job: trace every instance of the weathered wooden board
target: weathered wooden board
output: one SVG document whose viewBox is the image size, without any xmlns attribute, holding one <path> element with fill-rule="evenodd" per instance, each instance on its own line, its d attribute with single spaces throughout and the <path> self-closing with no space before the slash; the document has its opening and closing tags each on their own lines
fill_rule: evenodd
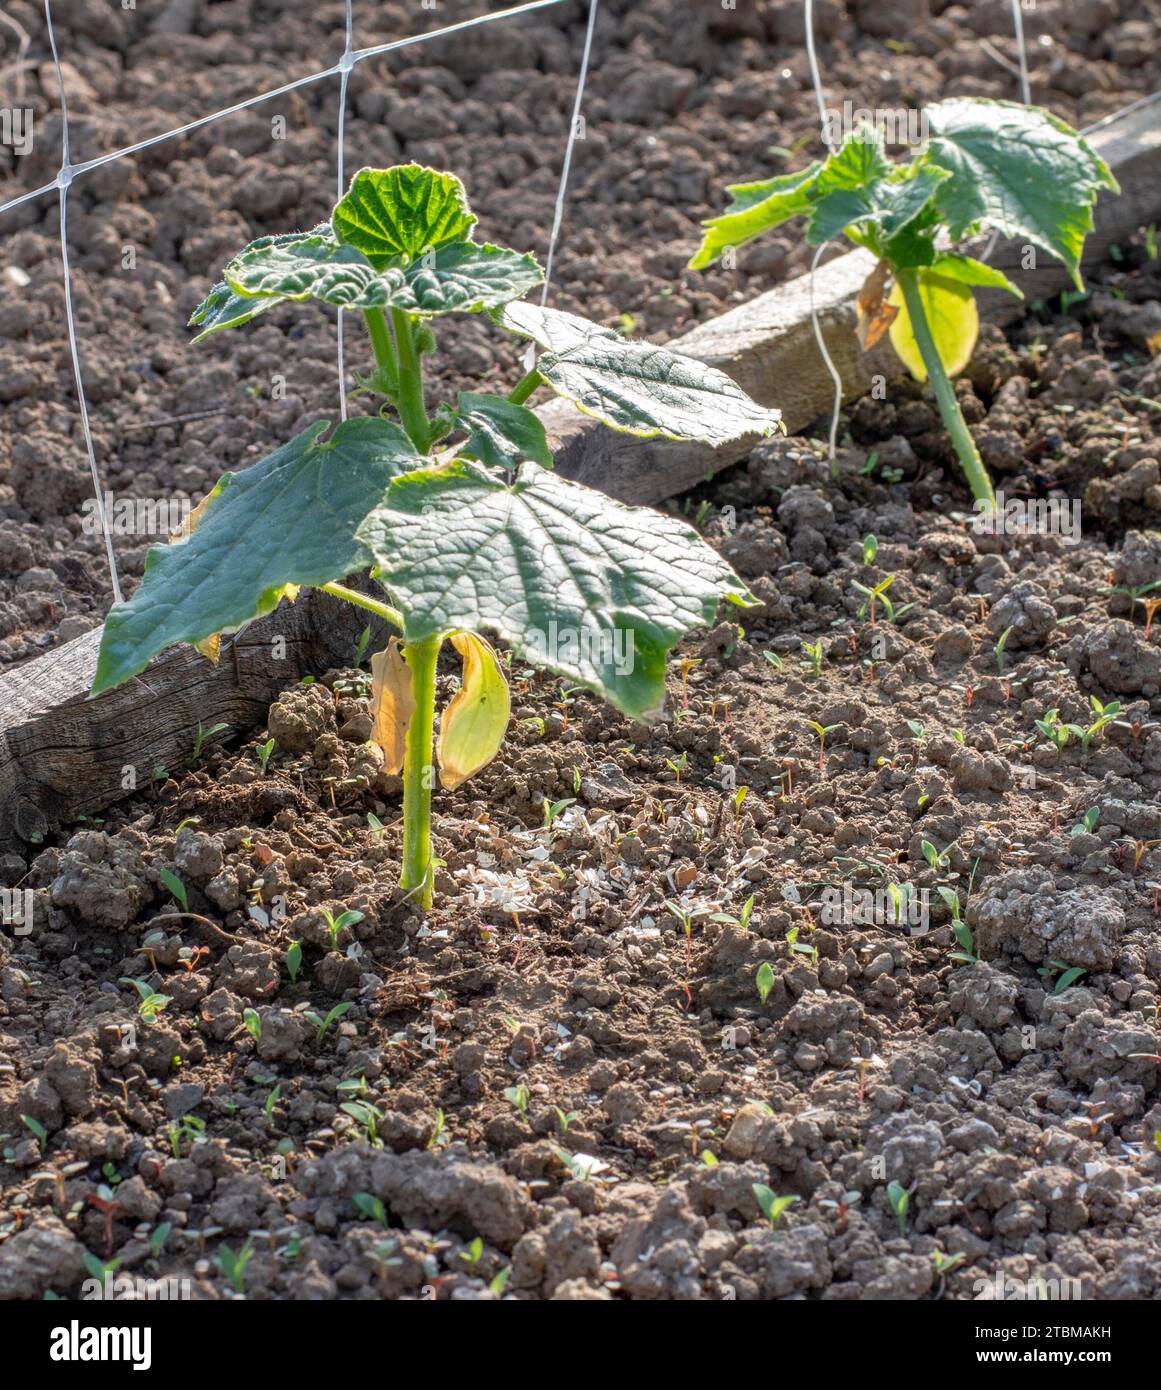
<svg viewBox="0 0 1161 1390">
<path fill-rule="evenodd" d="M 250 626 L 235 639 L 225 638 L 220 660 L 215 666 L 188 647 L 175 649 L 155 662 L 142 676 L 92 701 L 85 699 L 95 668 L 101 629 L 96 629 L 0 677 L 0 848 L 37 842 L 49 827 L 94 813 L 149 782 L 162 769 L 177 771 L 192 754 L 200 721 L 204 730 L 222 722 L 228 729 L 211 741 L 218 741 L 259 726 L 274 695 L 303 675 L 352 662 L 360 632 L 369 622 L 382 645 L 387 629 L 367 612 L 309 590 L 294 605 L 283 603 L 276 612 Z"/>
<path fill-rule="evenodd" d="M 854 333 L 854 298 L 875 262 L 868 252 L 854 251 L 822 265 L 813 278 L 804 275 L 760 296 L 670 342 L 668 346 L 723 370 L 762 404 L 779 407 L 791 432 L 802 429 L 830 411 L 835 389 L 815 342 L 810 316 L 811 292 L 825 342 L 843 382 L 845 400 L 867 393 L 872 375 L 898 376 L 904 369 L 885 340 L 870 354 L 861 354 Z M 541 409 L 561 472 L 629 502 L 653 503 L 681 492 L 748 454 L 752 440 L 713 450 L 696 444 L 634 440 L 580 417 L 563 401 L 554 401 Z M 1161 92 L 1151 102 L 1110 122 L 1088 137 L 1122 184 L 1122 196 L 1102 194 L 1095 213 L 1096 231 L 1086 242 L 1085 264 L 1100 263 L 1110 246 L 1145 225 L 1161 220 Z M 1039 252 L 1035 268 L 1026 267 L 1021 244 L 1000 242 L 989 260 L 1018 284 L 1029 301 L 1049 297 L 1070 283 L 1066 270 L 1053 259 Z M 981 314 L 994 323 L 1008 323 L 1024 311 L 1014 296 L 993 291 L 979 296 Z"/>
<path fill-rule="evenodd" d="M 217 667 L 187 649 L 166 654 L 137 679 L 92 701 L 86 699 L 101 635 L 98 629 L 0 677 L 0 847 L 34 844 L 49 827 L 97 812 L 128 793 L 126 769 L 132 768 L 139 787 L 160 767 L 175 770 L 191 755 L 199 728 L 222 723 L 235 735 L 262 723 L 271 698 L 301 675 L 350 661 L 365 621 L 371 621 L 380 645 L 386 634 L 376 619 L 314 592 L 246 629 L 235 643 L 227 639 Z M 690 332 L 670 346 L 726 371 L 760 402 L 781 407 L 790 430 L 801 429 L 829 410 L 834 388 L 815 345 L 810 319 L 811 294 L 848 400 L 866 392 L 872 374 L 897 375 L 902 368 L 887 345 L 861 355 L 854 336 L 854 297 L 874 262 L 862 251 L 833 259 L 813 277 L 800 277 Z M 540 407 L 560 471 L 625 500 L 649 504 L 674 495 L 747 454 L 747 441 L 720 449 L 617 435 L 557 400 Z M 1114 120 L 1090 137 L 1123 185 L 1121 198 L 1102 197 L 1085 261 L 1100 261 L 1110 245 L 1146 223 L 1161 221 L 1161 93 L 1151 103 Z M 1064 270 L 1045 256 L 1034 269 L 1022 264 L 1022 247 L 1000 244 L 992 258 L 1032 299 L 1048 297 L 1068 282 Z M 981 295 L 981 311 L 994 322 L 1008 322 L 1022 311 L 1009 295 Z"/>
</svg>

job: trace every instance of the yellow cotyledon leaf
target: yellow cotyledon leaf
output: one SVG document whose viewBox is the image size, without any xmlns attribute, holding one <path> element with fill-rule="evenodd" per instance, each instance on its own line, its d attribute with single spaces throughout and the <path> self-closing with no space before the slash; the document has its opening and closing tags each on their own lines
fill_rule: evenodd
<svg viewBox="0 0 1161 1390">
<path fill-rule="evenodd" d="M 472 632 L 452 633 L 450 640 L 463 659 L 462 686 L 442 714 L 437 749 L 441 784 L 448 789 L 457 787 L 492 760 L 500 749 L 510 716 L 509 689 L 498 658 L 488 643 Z"/>
<path fill-rule="evenodd" d="M 404 660 L 399 639 L 393 637 L 385 650 L 376 653 L 371 657 L 372 685 L 371 707 L 374 721 L 372 739 L 384 753 L 385 772 L 394 775 L 401 771 L 404 763 L 405 737 L 410 720 L 416 708 L 413 694 L 411 673 Z"/>
<path fill-rule="evenodd" d="M 978 336 L 979 318 L 971 286 L 921 269 L 918 273 L 920 294 L 931 332 L 942 363 L 949 376 L 959 373 L 968 364 Z M 922 382 L 927 380 L 927 371 L 914 336 L 909 315 L 897 282 L 886 302 L 899 310 L 888 330 L 892 345 L 915 379 Z"/>
</svg>

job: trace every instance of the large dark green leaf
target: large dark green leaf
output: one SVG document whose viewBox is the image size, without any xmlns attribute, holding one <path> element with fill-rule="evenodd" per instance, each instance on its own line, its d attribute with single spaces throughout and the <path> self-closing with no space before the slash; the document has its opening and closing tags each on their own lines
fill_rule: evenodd
<svg viewBox="0 0 1161 1390">
<path fill-rule="evenodd" d="M 393 479 L 424 462 L 402 430 L 392 423 L 373 416 L 342 422 L 325 442 L 321 438 L 330 425 L 320 421 L 273 454 L 239 474 L 225 474 L 195 515 L 196 523 L 188 539 L 150 550 L 143 580 L 132 599 L 113 608 L 106 621 L 92 694 L 103 692 L 142 671 L 155 655 L 174 644 L 200 642 L 220 632 L 234 630 L 275 607 L 287 585 L 317 585 L 336 580 L 371 563 L 370 553 L 356 537 L 357 528 L 384 497 Z"/>
<path fill-rule="evenodd" d="M 625 712 L 642 719 L 658 712 L 663 704 L 667 652 L 688 630 L 711 623 L 722 598 L 745 604 L 749 596 L 734 572 L 687 524 L 652 510 L 627 506 L 530 463 L 524 465 L 512 484 L 505 483 L 475 464 L 461 461 L 397 479 L 357 533 L 377 560 L 379 574 L 403 614 L 407 638 L 418 639 L 458 629 L 495 633 L 533 664 L 571 677 L 600 693 Z"/>
<path fill-rule="evenodd" d="M 635 341 L 578 316 L 526 303 L 510 303 L 498 318 L 507 329 L 536 341 L 545 351 L 535 366 L 550 388 L 618 431 L 644 437 L 661 436 L 677 439 L 694 439 L 717 445 L 749 435 L 770 435 L 780 426 L 781 411 L 761 407 L 725 374 L 696 360 L 645 342 Z"/>
</svg>

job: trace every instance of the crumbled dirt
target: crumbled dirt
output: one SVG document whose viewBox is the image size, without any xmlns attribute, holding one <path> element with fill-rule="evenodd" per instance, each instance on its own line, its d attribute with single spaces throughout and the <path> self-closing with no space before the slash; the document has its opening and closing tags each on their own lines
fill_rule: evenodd
<svg viewBox="0 0 1161 1390">
<path fill-rule="evenodd" d="M 1010 496 L 1082 498 L 1083 537 L 985 535 L 974 529 L 926 391 L 903 381 L 851 410 L 836 476 L 811 440 L 773 441 L 680 504 L 750 582 L 761 605 L 685 643 L 672 670 L 669 717 L 649 728 L 516 663 L 510 736 L 499 758 L 461 790 L 436 794 L 437 906 L 425 919 L 399 892 L 399 785 L 367 742 L 366 672 L 332 671 L 284 693 L 268 714 L 275 748 L 264 773 L 257 745 L 209 751 L 201 765 L 2 865 L 8 882 L 34 891 L 34 930 L 0 938 L 0 1298 L 75 1291 L 85 1251 L 132 1274 L 186 1278 L 199 1299 L 231 1296 L 221 1252 L 252 1247 L 243 1287 L 254 1298 L 772 1299 L 990 1297 L 999 1280 L 1077 1281 L 1086 1299 L 1161 1297 L 1161 1063 L 1161 632 L 1117 588 L 1159 579 L 1156 375 L 1127 310 L 1159 302 L 1158 262 L 1135 240 L 1067 313 L 1036 309 L 1007 336 L 988 331 L 959 390 L 977 429 L 1013 432 L 1019 457 L 998 479 Z M 881 913 L 835 920 L 827 896 L 845 888 L 888 897 L 888 884 L 928 893 L 928 919 L 897 927 Z M 1092 724 L 1092 698 L 1122 705 L 1105 729 L 1057 748 L 1035 721 Z M 797 1199 L 770 1230 L 754 1197 L 756 1183 Z M 860 590 L 895 576 L 871 623 Z M 1105 386 L 1090 398 L 1060 384 L 1095 372 Z M 911 1190 L 902 1218 L 890 1206 L 889 1183 Z M 956 895 L 964 923 L 958 934 L 940 887 Z M 445 701 L 457 671 L 450 657 L 439 679 Z M 543 802 L 568 802 L 546 829 Z M 817 675 L 803 644 L 821 644 Z"/>
<path fill-rule="evenodd" d="M 190 350 L 184 322 L 225 261 L 254 235 L 313 225 L 330 211 L 335 183 L 337 81 L 327 80 L 78 178 L 68 196 L 77 321 L 99 466 L 114 501 L 196 502 L 224 470 L 253 462 L 337 406 L 334 322 L 315 305 L 288 309 Z M 717 0 L 693 0 L 675 20 L 670 0 L 603 0 L 554 285 L 554 303 L 661 341 L 807 268 L 810 252 L 793 228 L 743 249 L 736 271 L 685 272 L 701 218 L 720 208 L 726 183 L 797 169 L 819 152 L 817 118 L 803 44 L 801 0 L 748 0 L 728 10 Z M 572 0 L 560 7 L 368 60 L 351 74 L 345 167 L 418 159 L 462 174 L 486 236 L 544 256 L 585 26 L 586 9 Z M 56 198 L 48 196 L 2 216 L 5 258 L 0 295 L 0 666 L 26 659 L 99 623 L 111 600 L 101 542 L 81 511 L 92 492 L 64 338 Z M 134 143 L 334 63 L 343 51 L 345 5 L 339 0 L 177 0 L 125 9 L 105 0 L 73 0 L 56 14 L 70 106 L 74 164 Z M 1018 96 L 1008 0 L 948 6 L 941 0 L 820 0 L 816 10 L 823 78 L 832 103 L 898 109 L 950 95 Z M 1024 13 L 1034 98 L 1081 126 L 1161 86 L 1161 0 L 1042 0 Z M 29 34 L 28 68 L 5 73 L 4 101 L 34 111 L 33 153 L 0 152 L 0 201 L 53 179 L 59 163 L 59 102 L 38 0 L 6 0 L 5 13 Z M 489 389 L 514 379 L 519 349 L 477 317 L 440 326 L 444 390 Z M 441 0 L 438 8 L 355 0 L 356 44 L 367 47 L 481 12 L 463 0 Z M 148 546 L 170 528 L 147 515 L 134 532 L 114 518 L 116 551 L 127 591 L 137 582 Z M 1020 389 L 989 420 L 983 443 L 991 466 L 1006 472 L 1022 457 L 1010 420 Z M 1055 387 L 1062 402 L 1098 400 L 1109 384 L 1081 357 Z M 1091 499 L 1113 512 L 1137 504 L 1157 479 L 1144 465 Z M 915 465 L 901 430 L 880 449 L 908 473 Z M 0 68 L 17 59 L 17 34 L 0 23 Z M 352 329 L 349 365 L 360 367 L 366 351 Z"/>
</svg>

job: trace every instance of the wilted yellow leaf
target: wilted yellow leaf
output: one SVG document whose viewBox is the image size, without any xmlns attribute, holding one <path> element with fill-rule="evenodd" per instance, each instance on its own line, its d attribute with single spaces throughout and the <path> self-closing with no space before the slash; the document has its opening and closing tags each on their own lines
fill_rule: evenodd
<svg viewBox="0 0 1161 1390">
<path fill-rule="evenodd" d="M 488 643 L 474 633 L 454 633 L 450 639 L 464 661 L 461 687 L 443 713 L 437 746 L 441 785 L 455 788 L 492 760 L 501 746 L 510 716 L 509 689 L 497 656 Z"/>
<path fill-rule="evenodd" d="M 874 347 L 896 318 L 899 309 L 883 297 L 889 270 L 886 260 L 880 260 L 873 271 L 864 282 L 856 299 L 856 333 L 861 347 L 865 352 Z"/>
<path fill-rule="evenodd" d="M 372 737 L 384 754 L 385 772 L 397 775 L 403 768 L 406 730 L 416 706 L 413 694 L 411 673 L 404 660 L 398 638 L 392 638 L 385 650 L 376 653 L 371 657 L 372 687 L 371 705 L 374 723 Z"/>
<path fill-rule="evenodd" d="M 979 332 L 979 317 L 971 287 L 961 282 L 919 270 L 919 290 L 930 329 L 941 360 L 949 377 L 962 371 L 970 359 Z M 891 344 L 917 381 L 927 381 L 927 371 L 913 334 L 910 317 L 897 282 L 887 301 L 899 310 L 889 330 Z"/>
</svg>

